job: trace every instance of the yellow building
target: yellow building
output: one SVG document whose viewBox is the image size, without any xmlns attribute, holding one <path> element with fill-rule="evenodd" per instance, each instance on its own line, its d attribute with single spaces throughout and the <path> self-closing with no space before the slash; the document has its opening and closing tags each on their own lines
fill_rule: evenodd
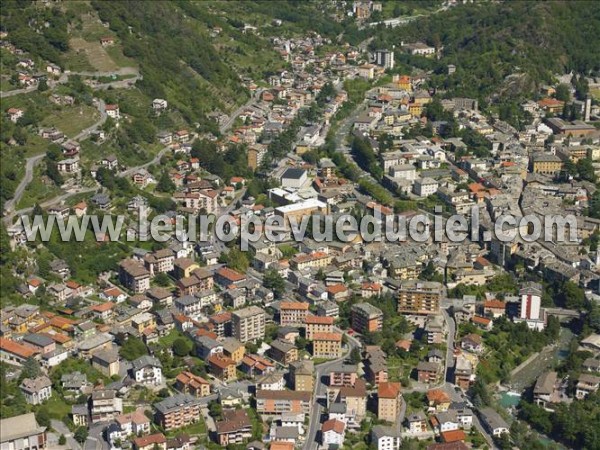
<svg viewBox="0 0 600 450">
<path fill-rule="evenodd" d="M 225 355 L 232 359 L 238 365 L 243 359 L 245 355 L 245 346 L 241 342 L 234 338 L 225 338 L 222 343 Z"/>
<path fill-rule="evenodd" d="M 395 423 L 399 414 L 402 401 L 400 390 L 400 383 L 394 382 L 383 382 L 378 384 L 378 419 L 385 421 Z"/>
<path fill-rule="evenodd" d="M 532 170 L 534 173 L 538 173 L 546 175 L 556 175 L 562 171 L 563 167 L 563 161 L 557 156 L 552 154 L 542 153 L 532 157 Z"/>
<path fill-rule="evenodd" d="M 342 342 L 342 337 L 341 333 L 334 333 L 317 333 L 313 334 L 313 357 L 318 358 L 324 358 L 331 359 L 340 358 L 342 355 L 342 350 L 341 346 Z"/>
</svg>

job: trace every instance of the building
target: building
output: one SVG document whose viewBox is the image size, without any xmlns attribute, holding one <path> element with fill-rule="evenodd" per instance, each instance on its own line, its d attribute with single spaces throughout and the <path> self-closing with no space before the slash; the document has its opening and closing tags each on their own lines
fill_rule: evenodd
<svg viewBox="0 0 600 450">
<path fill-rule="evenodd" d="M 209 368 L 209 372 L 219 379 L 226 382 L 232 381 L 237 378 L 236 363 L 230 358 L 221 354 L 214 354 L 208 357 Z"/>
<path fill-rule="evenodd" d="M 92 366 L 99 371 L 104 375 L 108 377 L 119 374 L 120 364 L 118 351 L 116 347 L 110 347 L 93 353 L 91 361 Z"/>
<path fill-rule="evenodd" d="M 334 317 L 326 317 L 310 315 L 305 316 L 305 336 L 307 340 L 312 340 L 315 333 L 329 333 L 333 331 Z"/>
<path fill-rule="evenodd" d="M 155 418 L 157 423 L 166 431 L 172 430 L 190 425 L 200 420 L 200 401 L 195 397 L 189 394 L 179 394 L 169 397 L 154 405 L 156 410 L 156 414 Z"/>
<path fill-rule="evenodd" d="M 440 184 L 433 178 L 426 177 L 424 178 L 418 178 L 414 181 L 413 188 L 413 192 L 420 197 L 427 197 L 436 193 Z"/>
<path fill-rule="evenodd" d="M 223 448 L 231 444 L 239 444 L 252 437 L 252 423 L 246 411 L 242 409 L 237 410 L 226 410 L 222 412 L 223 420 L 216 422 L 216 431 L 217 441 Z"/>
<path fill-rule="evenodd" d="M 150 432 L 150 420 L 146 416 L 143 409 L 138 409 L 131 413 L 120 415 L 115 418 L 115 422 L 110 424 L 106 431 L 106 434 L 109 442 L 110 442 L 114 448 L 116 441 L 123 441 L 134 435 L 139 436 Z"/>
<path fill-rule="evenodd" d="M 581 374 L 578 379 L 576 386 L 575 398 L 579 399 L 583 399 L 592 393 L 597 392 L 599 388 L 600 384 L 600 377 L 589 374 Z"/>
<path fill-rule="evenodd" d="M 49 399 L 52 395 L 52 382 L 47 376 L 43 375 L 36 378 L 25 378 L 22 382 L 19 387 L 25 398 L 28 404 L 38 405 Z"/>
<path fill-rule="evenodd" d="M 312 350 L 312 356 L 316 358 L 336 359 L 342 357 L 342 334 L 333 332 L 334 333 L 316 333 L 313 335 Z"/>
<path fill-rule="evenodd" d="M 288 168 L 281 177 L 281 183 L 282 187 L 295 188 L 300 188 L 306 183 L 307 179 L 307 174 L 306 170 L 295 168 Z"/>
<path fill-rule="evenodd" d="M 255 341 L 264 338 L 265 332 L 265 325 L 266 315 L 263 309 L 256 306 L 251 306 L 246 308 L 233 312 L 231 316 L 232 322 L 233 336 L 241 342 L 244 343 L 251 341 Z"/>
<path fill-rule="evenodd" d="M 268 352 L 270 357 L 281 364 L 286 365 L 298 360 L 298 350 L 293 343 L 290 342 L 283 339 L 277 339 L 272 341 L 270 345 L 271 347 Z"/>
<path fill-rule="evenodd" d="M 557 392 L 557 382 L 558 380 L 557 373 L 553 371 L 542 373 L 537 379 L 533 389 L 533 402 L 537 405 L 546 408 L 549 403 L 555 403 L 561 400 L 556 394 Z"/>
<path fill-rule="evenodd" d="M 210 395 L 210 382 L 201 377 L 194 374 L 188 371 L 184 371 L 177 375 L 175 383 L 175 388 L 185 394 L 190 394 L 196 397 L 204 397 Z"/>
<path fill-rule="evenodd" d="M 377 450 L 399 450 L 402 441 L 400 432 L 396 427 L 377 425 L 371 429 L 371 442 Z"/>
<path fill-rule="evenodd" d="M 143 293 L 150 288 L 150 272 L 146 269 L 142 263 L 131 259 L 126 259 L 119 264 L 119 280 L 126 288 L 136 293 Z"/>
<path fill-rule="evenodd" d="M 20 365 L 25 362 L 28 358 L 33 357 L 36 353 L 36 351 L 30 347 L 24 345 L 3 337 L 0 337 L 0 359 L 11 364 L 15 364 Z"/>
<path fill-rule="evenodd" d="M 376 64 L 386 69 L 394 69 L 394 52 L 387 49 L 381 50 L 376 50 L 374 54 L 374 59 Z"/>
<path fill-rule="evenodd" d="M 132 365 L 131 371 L 132 377 L 137 383 L 146 385 L 157 386 L 163 383 L 162 366 L 159 360 L 153 356 L 145 355 L 138 358 L 131 363 Z"/>
<path fill-rule="evenodd" d="M 12 417 L 0 419 L 0 448 L 3 450 L 41 450 L 46 449 L 46 427 L 42 427 L 37 423 L 34 412 Z"/>
<path fill-rule="evenodd" d="M 472 363 L 469 359 L 462 355 L 458 355 L 455 362 L 454 379 L 454 384 L 464 390 L 468 390 L 471 385 L 475 380 L 475 374 Z"/>
<path fill-rule="evenodd" d="M 92 423 L 96 423 L 113 420 L 119 415 L 123 413 L 122 399 L 118 398 L 115 390 L 111 389 L 99 389 L 92 392 L 90 410 Z"/>
<path fill-rule="evenodd" d="M 424 383 L 430 384 L 434 384 L 438 382 L 441 374 L 441 367 L 439 363 L 420 361 L 417 366 L 417 378 L 419 382 Z"/>
<path fill-rule="evenodd" d="M 383 382 L 378 385 L 378 418 L 388 422 L 395 423 L 398 418 L 400 410 L 402 404 L 401 389 L 400 383 L 394 382 Z"/>
<path fill-rule="evenodd" d="M 439 307 L 443 290 L 440 282 L 431 282 L 416 280 L 408 280 L 402 282 L 398 292 L 398 312 L 404 314 L 439 314 Z"/>
<path fill-rule="evenodd" d="M 506 422 L 496 411 L 491 408 L 487 407 L 487 408 L 480 409 L 480 417 L 484 426 L 493 437 L 498 437 L 505 433 L 509 433 L 509 426 Z"/>
<path fill-rule="evenodd" d="M 351 312 L 352 316 L 352 329 L 359 333 L 376 332 L 382 330 L 383 324 L 383 314 L 380 309 L 368 303 L 359 303 L 352 306 Z"/>
<path fill-rule="evenodd" d="M 257 390 L 256 395 L 256 408 L 258 413 L 268 415 L 278 415 L 284 413 L 302 413 L 309 414 L 311 409 L 312 393 L 307 391 L 289 391 Z"/>
<path fill-rule="evenodd" d="M 334 366 L 331 370 L 329 374 L 329 386 L 354 386 L 354 385 L 359 377 L 358 374 L 358 366 L 354 364 L 350 364 L 342 363 Z"/>
<path fill-rule="evenodd" d="M 327 448 L 338 448 L 342 447 L 344 441 L 346 424 L 342 421 L 335 419 L 329 419 L 322 424 L 321 431 L 321 436 L 322 444 Z"/>
<path fill-rule="evenodd" d="M 151 435 L 139 437 L 133 440 L 133 444 L 134 450 L 167 450 L 167 440 L 163 433 L 156 433 Z"/>
<path fill-rule="evenodd" d="M 541 299 L 542 289 L 540 285 L 535 283 L 531 283 L 528 285 L 523 287 L 520 291 L 520 305 L 518 317 L 512 319 L 516 322 L 526 322 L 529 328 L 534 330 L 541 331 L 545 328 L 546 318 L 545 310 L 541 306 Z"/>
<path fill-rule="evenodd" d="M 284 301 L 280 303 L 280 326 L 298 326 L 303 324 L 308 314 L 309 304 L 305 302 L 300 302 Z"/>
<path fill-rule="evenodd" d="M 553 154 L 545 153 L 540 153 L 532 155 L 532 162 L 531 167 L 533 173 L 556 176 L 563 170 L 563 162 L 560 157 Z"/>
<path fill-rule="evenodd" d="M 310 360 L 301 360 L 290 363 L 289 368 L 289 380 L 294 391 L 303 391 L 312 392 L 314 387 L 314 363 Z"/>
</svg>

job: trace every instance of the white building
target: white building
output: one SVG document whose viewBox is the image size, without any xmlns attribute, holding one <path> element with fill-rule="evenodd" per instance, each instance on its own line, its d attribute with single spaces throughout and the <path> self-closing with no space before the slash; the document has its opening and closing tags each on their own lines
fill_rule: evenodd
<svg viewBox="0 0 600 450">
<path fill-rule="evenodd" d="M 399 450 L 401 443 L 401 436 L 399 432 L 393 427 L 377 425 L 372 428 L 371 433 L 371 442 L 376 446 L 377 450 Z"/>
<path fill-rule="evenodd" d="M 334 419 L 330 419 L 323 423 L 322 428 L 322 444 L 327 447 L 327 446 L 336 445 L 342 447 L 345 435 L 345 423 Z"/>
<path fill-rule="evenodd" d="M 281 177 L 281 184 L 283 187 L 298 188 L 302 187 L 306 183 L 307 179 L 307 174 L 306 170 L 295 168 L 288 168 Z"/>
<path fill-rule="evenodd" d="M 520 292 L 520 305 L 519 316 L 514 318 L 514 322 L 526 322 L 529 328 L 533 330 L 541 331 L 545 328 L 546 318 L 545 310 L 541 306 L 541 286 L 533 283 L 522 288 Z"/>
<path fill-rule="evenodd" d="M 427 197 L 436 193 L 438 189 L 439 185 L 437 181 L 431 178 L 425 177 L 427 178 L 422 178 L 416 179 L 413 185 L 413 192 L 417 195 L 421 197 Z"/>
<path fill-rule="evenodd" d="M 154 357 L 145 355 L 132 362 L 132 378 L 138 383 L 149 385 L 159 385 L 163 382 L 161 362 Z"/>
<path fill-rule="evenodd" d="M 394 69 L 394 52 L 386 49 L 382 50 L 377 50 L 374 55 L 375 63 L 385 69 Z"/>
<path fill-rule="evenodd" d="M 402 164 L 400 165 L 396 165 L 391 167 L 389 171 L 390 176 L 391 176 L 395 179 L 402 179 L 412 181 L 416 180 L 417 176 L 416 168 L 410 164 Z"/>
<path fill-rule="evenodd" d="M 34 379 L 30 378 L 26 378 L 21 382 L 20 388 L 28 404 L 38 405 L 49 399 L 52 395 L 52 384 L 50 379 L 46 376 L 40 376 Z"/>
</svg>

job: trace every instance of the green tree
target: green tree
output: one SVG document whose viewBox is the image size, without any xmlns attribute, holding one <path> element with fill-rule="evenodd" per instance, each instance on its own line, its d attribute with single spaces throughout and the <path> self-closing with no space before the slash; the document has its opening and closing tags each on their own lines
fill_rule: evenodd
<svg viewBox="0 0 600 450">
<path fill-rule="evenodd" d="M 148 350 L 146 346 L 141 339 L 134 337 L 128 337 L 125 341 L 121 346 L 119 352 L 120 356 L 124 358 L 129 361 L 132 361 L 144 355 L 148 354 Z"/>
<path fill-rule="evenodd" d="M 23 363 L 23 367 L 21 375 L 22 378 L 34 378 L 38 377 L 42 374 L 41 367 L 38 361 L 33 358 L 34 357 L 30 357 Z"/>
<path fill-rule="evenodd" d="M 554 95 L 556 99 L 564 102 L 568 102 L 570 99 L 570 86 L 566 84 L 562 83 L 556 87 L 556 91 Z"/>
<path fill-rule="evenodd" d="M 176 187 L 172 180 L 171 179 L 167 170 L 163 171 L 156 187 L 157 191 L 161 192 L 170 193 L 174 191 Z"/>
<path fill-rule="evenodd" d="M 183 357 L 189 355 L 190 351 L 192 350 L 192 346 L 189 340 L 185 338 L 181 337 L 176 339 L 173 343 L 172 348 L 173 351 L 176 356 Z"/>
<path fill-rule="evenodd" d="M 75 430 L 74 435 L 74 439 L 81 444 L 83 444 L 86 440 L 88 436 L 88 432 L 87 427 L 83 426 L 80 426 Z"/>
<path fill-rule="evenodd" d="M 65 438 L 64 434 L 59 435 L 58 444 L 62 446 L 66 444 L 66 436 Z"/>
<path fill-rule="evenodd" d="M 273 290 L 274 294 L 277 298 L 281 298 L 285 292 L 285 281 L 283 277 L 274 269 L 270 269 L 265 272 L 263 279 L 263 285 L 267 288 Z"/>
</svg>

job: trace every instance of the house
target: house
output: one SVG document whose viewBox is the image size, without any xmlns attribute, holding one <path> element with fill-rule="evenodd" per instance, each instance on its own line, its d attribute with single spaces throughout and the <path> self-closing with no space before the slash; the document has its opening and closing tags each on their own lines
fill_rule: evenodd
<svg viewBox="0 0 600 450">
<path fill-rule="evenodd" d="M 109 421 L 114 420 L 119 415 L 123 414 L 123 408 L 122 399 L 118 397 L 116 391 L 112 389 L 98 389 L 94 391 L 93 390 L 90 401 L 90 412 L 91 422 L 94 423 Z"/>
<path fill-rule="evenodd" d="M 294 344 L 288 341 L 281 339 L 277 339 L 272 341 L 270 345 L 271 347 L 268 352 L 270 357 L 276 361 L 284 365 L 287 365 L 292 362 L 298 360 L 298 351 Z"/>
<path fill-rule="evenodd" d="M 370 436 L 371 442 L 377 450 L 399 450 L 402 439 L 399 430 L 395 427 L 379 425 L 376 425 L 372 427 Z"/>
<path fill-rule="evenodd" d="M 138 409 L 133 412 L 127 414 L 123 414 L 116 417 L 114 422 L 110 424 L 106 431 L 106 436 L 108 437 L 108 441 L 114 446 L 116 441 L 123 441 L 132 436 L 139 436 L 150 432 L 150 419 L 146 417 L 143 409 Z"/>
<path fill-rule="evenodd" d="M 549 371 L 540 375 L 537 379 L 533 389 L 533 402 L 537 405 L 546 408 L 548 403 L 556 403 L 560 401 L 559 395 L 557 392 L 557 382 L 558 380 L 557 373 L 553 371 Z"/>
<path fill-rule="evenodd" d="M 159 360 L 153 356 L 145 355 L 132 361 L 131 375 L 134 380 L 139 384 L 154 386 L 160 385 L 163 381 L 162 370 L 162 366 Z"/>
<path fill-rule="evenodd" d="M 23 344 L 31 347 L 37 353 L 43 354 L 51 352 L 56 349 L 56 345 L 55 341 L 46 336 L 42 334 L 28 334 L 22 337 Z"/>
<path fill-rule="evenodd" d="M 113 46 L 115 43 L 115 38 L 111 36 L 106 36 L 108 37 L 101 37 L 100 39 L 100 43 L 102 47 L 106 47 Z"/>
<path fill-rule="evenodd" d="M 37 405 L 41 404 L 47 400 L 52 396 L 52 382 L 47 376 L 43 375 L 36 378 L 24 378 L 19 387 L 27 402 L 32 405 Z"/>
<path fill-rule="evenodd" d="M 417 366 L 417 378 L 419 382 L 430 384 L 434 384 L 438 382 L 441 372 L 441 367 L 439 363 L 420 361 Z"/>
<path fill-rule="evenodd" d="M 226 382 L 235 380 L 237 378 L 236 367 L 236 363 L 230 358 L 221 354 L 213 354 L 208 358 L 209 368 L 210 373 L 221 380 Z"/>
<path fill-rule="evenodd" d="M 118 350 L 114 347 L 110 348 L 104 349 L 93 353 L 91 361 L 92 366 L 104 375 L 108 377 L 119 374 L 120 365 L 119 356 Z"/>
<path fill-rule="evenodd" d="M 107 116 L 111 118 L 116 120 L 120 119 L 120 109 L 118 104 L 106 104 L 105 109 Z"/>
<path fill-rule="evenodd" d="M 285 382 L 284 377 L 282 372 L 270 372 L 259 377 L 256 381 L 256 390 L 283 390 L 285 387 Z"/>
<path fill-rule="evenodd" d="M 493 437 L 498 437 L 505 433 L 509 433 L 509 426 L 503 418 L 494 410 L 491 408 L 488 407 L 480 409 L 480 417 L 484 426 Z"/>
<path fill-rule="evenodd" d="M 419 411 L 417 413 L 409 415 L 406 420 L 408 424 L 408 430 L 410 434 L 415 434 L 417 435 L 422 433 L 426 433 L 428 430 L 427 424 L 427 420 L 423 412 Z"/>
<path fill-rule="evenodd" d="M 16 108 L 10 108 L 7 110 L 7 114 L 10 120 L 14 123 L 15 123 L 24 115 L 24 111 L 22 109 Z"/>
<path fill-rule="evenodd" d="M 440 389 L 433 389 L 428 391 L 426 395 L 430 411 L 435 412 L 444 412 L 448 410 L 451 403 L 451 399 L 449 395 L 444 391 Z"/>
<path fill-rule="evenodd" d="M 64 174 L 79 173 L 79 159 L 73 158 L 68 158 L 70 159 L 65 159 L 57 162 L 57 167 L 58 171 Z"/>
<path fill-rule="evenodd" d="M 222 412 L 223 420 L 216 422 L 216 433 L 218 445 L 225 447 L 231 444 L 239 444 L 252 437 L 252 423 L 246 411 L 242 409 L 237 410 L 226 410 Z"/>
<path fill-rule="evenodd" d="M 321 432 L 322 444 L 327 447 L 331 446 L 335 446 L 334 449 L 342 446 L 344 441 L 346 424 L 343 422 L 335 419 L 331 419 L 324 422 L 321 428 Z"/>
<path fill-rule="evenodd" d="M 252 354 L 247 354 L 243 359 L 240 368 L 241 371 L 251 376 L 261 375 L 267 373 L 271 372 L 275 370 L 273 363 L 266 359 L 258 355 Z"/>
<path fill-rule="evenodd" d="M 588 374 L 581 374 L 578 379 L 576 386 L 575 398 L 579 399 L 583 399 L 592 393 L 597 392 L 600 386 L 600 377 Z"/>
<path fill-rule="evenodd" d="M 167 450 L 167 440 L 163 433 L 159 433 L 149 435 L 135 438 L 133 441 L 134 450 Z"/>
<path fill-rule="evenodd" d="M 190 425 L 200 420 L 200 401 L 195 397 L 189 394 L 178 394 L 169 397 L 154 405 L 156 412 L 155 420 L 165 431 L 169 431 Z"/>
<path fill-rule="evenodd" d="M 154 99 L 152 103 L 152 107 L 155 112 L 160 112 L 166 110 L 168 106 L 168 104 L 167 100 L 166 100 L 158 98 Z"/>
<path fill-rule="evenodd" d="M 481 353 L 483 350 L 483 344 L 482 337 L 477 334 L 471 333 L 461 338 L 461 349 L 475 353 Z"/>
<path fill-rule="evenodd" d="M 100 295 L 100 298 L 109 302 L 120 303 L 124 302 L 127 298 L 127 294 L 120 289 L 116 287 L 106 288 Z"/>
<path fill-rule="evenodd" d="M 43 450 L 47 448 L 46 427 L 41 427 L 38 423 L 35 417 L 35 413 L 29 413 L 7 418 L 0 419 L 0 445 L 2 449 L 13 450 Z"/>
</svg>

